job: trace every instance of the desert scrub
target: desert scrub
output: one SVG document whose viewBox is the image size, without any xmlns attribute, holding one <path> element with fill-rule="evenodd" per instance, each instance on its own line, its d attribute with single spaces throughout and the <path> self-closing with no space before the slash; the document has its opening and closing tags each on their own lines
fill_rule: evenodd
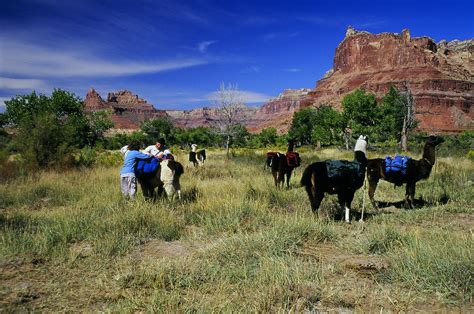
<svg viewBox="0 0 474 314">
<path fill-rule="evenodd" d="M 362 251 L 372 254 L 383 254 L 393 250 L 398 247 L 405 245 L 410 239 L 410 235 L 405 232 L 406 231 L 398 229 L 393 226 L 382 225 L 374 231 L 368 234 L 362 245 Z"/>
<path fill-rule="evenodd" d="M 401 282 L 410 288 L 437 294 L 439 298 L 447 300 L 451 299 L 465 301 L 472 300 L 473 294 L 473 283 L 474 269 L 473 258 L 474 246 L 471 235 L 465 234 L 441 233 L 436 233 L 428 231 L 423 231 L 416 234 L 413 241 L 407 241 L 404 245 L 399 247 L 388 254 L 392 265 L 384 275 L 386 279 L 392 282 Z"/>
<path fill-rule="evenodd" d="M 268 311 L 274 308 L 290 308 L 298 298 L 303 298 L 309 305 L 319 299 L 318 284 L 321 280 L 320 267 L 314 260 L 299 260 L 296 253 L 303 243 L 309 239 L 324 238 L 317 222 L 282 221 L 276 224 L 274 228 L 259 232 L 248 234 L 242 233 L 207 244 L 195 255 L 145 265 L 120 279 L 123 287 L 136 289 L 147 288 L 159 292 L 152 296 L 151 302 L 142 302 L 133 306 L 137 309 L 156 310 L 162 308 L 205 311 L 222 310 L 231 310 Z M 180 297 L 172 292 L 181 290 Z M 170 294 L 174 297 L 169 299 L 162 297 Z"/>
</svg>

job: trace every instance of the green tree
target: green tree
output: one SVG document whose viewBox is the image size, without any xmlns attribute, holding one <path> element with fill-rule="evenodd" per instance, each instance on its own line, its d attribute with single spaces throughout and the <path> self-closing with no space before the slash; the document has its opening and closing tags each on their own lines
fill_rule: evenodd
<svg viewBox="0 0 474 314">
<path fill-rule="evenodd" d="M 367 93 L 361 89 L 357 89 L 344 97 L 342 101 L 343 113 L 345 121 L 347 121 L 347 126 L 356 134 L 363 134 L 367 135 L 371 138 L 377 137 L 377 124 L 379 116 L 375 95 L 371 93 Z"/>
<path fill-rule="evenodd" d="M 278 138 L 277 130 L 274 128 L 264 128 L 260 133 L 255 136 L 255 141 L 254 139 L 255 145 L 256 143 L 258 147 L 266 147 L 269 145 L 275 145 Z"/>
<path fill-rule="evenodd" d="M 89 135 L 89 145 L 94 146 L 98 140 L 104 138 L 105 133 L 114 126 L 114 122 L 110 118 L 110 111 L 106 110 L 101 110 L 90 113 L 88 117 Z"/>
<path fill-rule="evenodd" d="M 318 110 L 311 108 L 304 108 L 294 113 L 291 125 L 288 134 L 289 137 L 294 139 L 302 144 L 312 144 L 312 134 L 315 122 L 316 115 Z"/>
<path fill-rule="evenodd" d="M 391 86 L 388 92 L 383 97 L 379 106 L 379 115 L 380 121 L 377 128 L 378 130 L 376 139 L 381 141 L 394 140 L 400 140 L 404 117 L 404 105 L 402 100 L 402 96 L 398 90 L 395 87 Z"/>
<path fill-rule="evenodd" d="M 13 147 L 30 162 L 41 167 L 52 166 L 63 158 L 65 153 L 70 155 L 71 149 L 80 148 L 91 144 L 91 139 L 97 139 L 103 135 L 97 127 L 104 131 L 104 125 L 95 121 L 90 121 L 84 112 L 84 104 L 80 98 L 69 92 L 56 88 L 49 97 L 45 95 L 39 95 L 34 92 L 28 95 L 18 96 L 6 101 L 6 110 L 2 117 L 2 124 L 16 130 L 17 135 L 13 139 Z"/>
<path fill-rule="evenodd" d="M 312 141 L 318 143 L 318 148 L 322 145 L 332 145 L 338 143 L 341 139 L 344 130 L 346 125 L 343 115 L 328 105 L 323 105 L 318 108 L 314 117 L 314 126 L 311 134 L 312 136 Z"/>
<path fill-rule="evenodd" d="M 174 127 L 171 121 L 167 117 L 160 118 L 146 121 L 140 125 L 140 129 L 149 136 L 149 141 L 154 143 L 158 139 L 163 137 L 168 140 L 171 134 Z"/>
<path fill-rule="evenodd" d="M 230 144 L 233 146 L 238 147 L 243 147 L 247 146 L 250 140 L 251 136 L 251 135 L 244 125 L 240 124 L 235 124 L 231 126 L 230 125 L 230 130 L 226 131 L 226 134 L 232 134 L 232 136 L 230 140 Z"/>
</svg>

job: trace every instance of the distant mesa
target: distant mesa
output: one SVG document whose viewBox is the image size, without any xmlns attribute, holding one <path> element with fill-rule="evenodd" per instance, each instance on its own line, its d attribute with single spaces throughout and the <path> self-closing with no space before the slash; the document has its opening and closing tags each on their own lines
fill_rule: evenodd
<svg viewBox="0 0 474 314">
<path fill-rule="evenodd" d="M 90 112 L 93 111 L 108 109 L 112 112 L 112 119 L 114 122 L 114 128 L 120 130 L 133 130 L 138 129 L 141 123 L 147 120 L 163 117 L 168 117 L 166 111 L 156 109 L 146 101 L 126 90 L 120 91 L 113 93 L 108 93 L 107 100 L 105 102 L 96 90 L 91 87 L 88 92 L 85 99 L 85 109 Z"/>
<path fill-rule="evenodd" d="M 317 107 L 327 103 L 339 110 L 343 96 L 360 87 L 374 93 L 379 100 L 393 85 L 400 89 L 410 88 L 413 96 L 416 118 L 420 121 L 419 130 L 429 132 L 457 132 L 465 130 L 474 130 L 472 106 L 474 102 L 474 39 L 434 42 L 430 37 L 412 37 L 409 30 L 405 29 L 400 33 L 388 33 L 374 34 L 349 27 L 342 42 L 336 47 L 333 66 L 316 84 L 315 88 L 305 88 L 294 90 L 286 90 L 258 108 L 249 108 L 247 126 L 250 131 L 257 132 L 267 127 L 275 127 L 281 134 L 289 129 L 294 112 L 306 107 Z M 135 129 L 144 120 L 167 116 L 177 125 L 183 127 L 212 126 L 216 117 L 215 108 L 207 107 L 190 110 L 159 110 L 129 91 L 110 92 L 105 102 L 93 88 L 86 95 L 86 106 L 87 110 L 112 109 L 114 113 L 113 118 L 118 129 Z"/>
</svg>

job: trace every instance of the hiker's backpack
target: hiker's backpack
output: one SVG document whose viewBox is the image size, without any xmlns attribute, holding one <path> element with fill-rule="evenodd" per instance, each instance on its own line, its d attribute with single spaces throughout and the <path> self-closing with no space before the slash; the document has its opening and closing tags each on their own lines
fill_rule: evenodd
<svg viewBox="0 0 474 314">
<path fill-rule="evenodd" d="M 151 176 L 156 173 L 160 165 L 159 161 L 156 157 L 151 157 L 147 159 L 141 159 L 137 160 L 136 166 L 135 169 L 135 174 L 138 176 Z"/>
<path fill-rule="evenodd" d="M 299 167 L 301 164 L 301 158 L 300 158 L 298 153 L 296 152 L 287 152 L 286 157 L 287 162 L 288 166 L 293 167 Z"/>
<path fill-rule="evenodd" d="M 407 167 L 408 161 L 412 158 L 405 156 L 400 156 L 398 155 L 393 158 L 391 156 L 387 156 L 385 159 L 385 172 L 387 175 L 398 176 L 404 177 L 406 175 L 407 171 Z"/>
</svg>

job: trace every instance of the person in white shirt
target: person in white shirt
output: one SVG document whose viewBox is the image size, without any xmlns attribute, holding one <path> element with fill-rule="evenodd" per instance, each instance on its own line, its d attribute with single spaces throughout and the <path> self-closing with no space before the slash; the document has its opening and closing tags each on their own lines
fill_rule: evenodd
<svg viewBox="0 0 474 314">
<path fill-rule="evenodd" d="M 160 159 L 164 159 L 169 155 L 171 155 L 171 151 L 166 147 L 164 138 L 161 138 L 156 141 L 156 144 L 146 147 L 144 151 L 143 152 L 151 156 L 155 156 L 155 157 Z"/>
</svg>

